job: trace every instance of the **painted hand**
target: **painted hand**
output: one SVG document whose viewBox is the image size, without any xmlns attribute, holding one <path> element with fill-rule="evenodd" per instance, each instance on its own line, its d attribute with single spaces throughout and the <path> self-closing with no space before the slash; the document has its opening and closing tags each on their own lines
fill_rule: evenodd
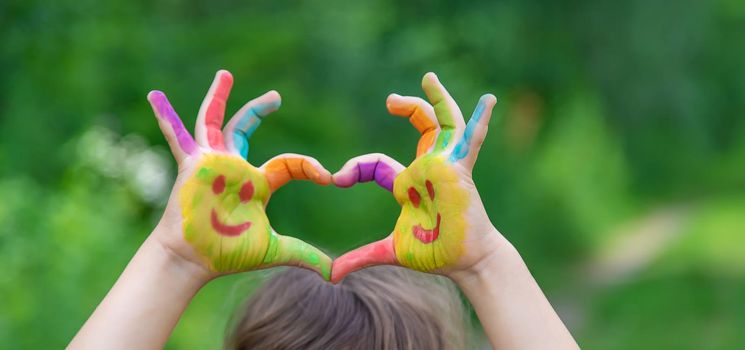
<svg viewBox="0 0 745 350">
<path fill-rule="evenodd" d="M 280 107 L 281 99 L 277 91 L 271 91 L 245 104 L 222 129 L 226 102 L 234 80 L 229 72 L 222 70 L 217 73 L 199 112 L 195 130 L 195 142 L 163 93 L 154 90 L 147 96 L 179 167 L 179 173 L 164 215 L 156 231 L 157 237 L 164 246 L 182 257 L 206 268 L 213 275 L 263 268 L 276 265 L 295 265 L 316 271 L 328 280 L 332 260 L 318 249 L 298 239 L 277 234 L 272 228 L 266 215 L 265 208 L 272 193 L 292 179 L 308 179 L 324 186 L 331 182 L 331 174 L 313 158 L 291 154 L 278 155 L 257 169 L 245 160 L 249 148 L 247 140 L 266 116 Z"/>
<path fill-rule="evenodd" d="M 498 233 L 489 220 L 471 176 L 472 169 L 487 131 L 492 109 L 497 99 L 489 94 L 482 96 L 467 126 L 457 105 L 433 72 L 423 77 L 422 87 L 432 105 L 420 98 L 391 94 L 386 101 L 390 114 L 407 117 L 421 135 L 418 145 L 416 159 L 406 168 L 394 160 L 382 154 L 370 154 L 350 159 L 340 171 L 332 176 L 336 186 L 348 187 L 360 182 L 376 181 L 379 185 L 392 192 L 402 209 L 392 234 L 381 240 L 353 250 L 336 259 L 333 264 L 331 281 L 336 283 L 352 272 L 368 266 L 383 264 L 401 265 L 420 271 L 445 274 L 469 268 L 487 256 L 493 245 L 489 243 Z"/>
</svg>

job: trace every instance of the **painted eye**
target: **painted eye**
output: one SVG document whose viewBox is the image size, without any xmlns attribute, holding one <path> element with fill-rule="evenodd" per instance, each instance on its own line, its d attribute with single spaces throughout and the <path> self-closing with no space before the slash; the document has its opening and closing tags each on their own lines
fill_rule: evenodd
<svg viewBox="0 0 745 350">
<path fill-rule="evenodd" d="M 220 175 L 213 181 L 212 187 L 213 193 L 217 195 L 222 193 L 224 191 L 226 183 L 225 176 L 221 175 Z"/>
<path fill-rule="evenodd" d="M 253 197 L 254 191 L 254 187 L 251 181 L 247 181 L 241 188 L 239 192 L 239 196 L 242 203 L 245 203 L 249 201 Z"/>
<path fill-rule="evenodd" d="M 420 195 L 417 190 L 413 187 L 408 188 L 408 195 L 410 200 L 414 206 L 418 208 L 420 204 L 421 199 Z"/>
<path fill-rule="evenodd" d="M 435 196 L 435 192 L 432 184 L 428 179 L 425 184 L 427 189 L 428 194 L 431 200 L 434 200 Z"/>
</svg>

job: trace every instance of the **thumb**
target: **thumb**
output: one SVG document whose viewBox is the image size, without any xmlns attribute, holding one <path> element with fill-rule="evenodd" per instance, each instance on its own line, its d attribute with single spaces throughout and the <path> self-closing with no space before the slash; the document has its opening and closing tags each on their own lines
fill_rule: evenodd
<svg viewBox="0 0 745 350">
<path fill-rule="evenodd" d="M 391 235 L 381 240 L 363 246 L 346 253 L 340 257 L 334 260 L 332 268 L 331 283 L 337 283 L 343 279 L 346 275 L 353 272 L 370 266 L 379 265 L 399 265 L 394 249 L 393 239 Z"/>
<path fill-rule="evenodd" d="M 299 239 L 293 237 L 280 235 L 272 230 L 268 249 L 263 261 L 263 266 L 276 266 L 281 265 L 302 267 L 314 271 L 320 275 L 326 280 L 330 279 L 331 266 L 332 260 L 324 253 L 319 249 Z"/>
</svg>

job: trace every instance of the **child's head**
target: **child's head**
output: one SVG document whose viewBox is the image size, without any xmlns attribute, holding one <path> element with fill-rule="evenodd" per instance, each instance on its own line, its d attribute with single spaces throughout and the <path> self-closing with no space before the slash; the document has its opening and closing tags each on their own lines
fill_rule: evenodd
<svg viewBox="0 0 745 350">
<path fill-rule="evenodd" d="M 333 285 L 323 280 L 315 273 L 299 269 L 290 269 L 276 275 L 251 297 L 237 318 L 237 322 L 228 339 L 228 348 L 238 349 L 463 349 L 467 330 L 467 317 L 456 289 L 450 281 L 442 277 L 427 275 L 396 267 L 380 266 L 358 271 L 350 275 L 338 285 Z"/>
</svg>

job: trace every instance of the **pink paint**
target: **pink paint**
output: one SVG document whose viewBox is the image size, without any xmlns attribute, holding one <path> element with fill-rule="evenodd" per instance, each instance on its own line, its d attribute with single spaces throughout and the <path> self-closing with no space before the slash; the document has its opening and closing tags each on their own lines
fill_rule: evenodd
<svg viewBox="0 0 745 350">
<path fill-rule="evenodd" d="M 366 245 L 351 251 L 334 260 L 332 265 L 331 282 L 336 284 L 340 281 L 348 274 L 366 267 L 385 264 L 390 265 L 399 265 L 395 254 L 392 236 L 386 238 Z"/>
<path fill-rule="evenodd" d="M 415 208 L 419 207 L 421 201 L 421 197 L 417 190 L 413 187 L 408 188 L 408 196 L 411 202 Z"/>
<path fill-rule="evenodd" d="M 424 243 L 427 244 L 431 243 L 437 239 L 439 235 L 441 219 L 441 216 L 438 212 L 436 226 L 432 229 L 424 229 L 421 225 L 417 225 L 412 228 L 413 235 L 419 240 Z"/>
<path fill-rule="evenodd" d="M 427 191 L 429 196 L 431 200 L 434 200 L 435 194 L 434 187 L 433 189 L 433 184 L 428 180 L 427 179 L 425 184 L 427 189 Z"/>
<path fill-rule="evenodd" d="M 245 231 L 249 229 L 252 223 L 249 221 L 236 225 L 230 225 L 222 223 L 219 219 L 216 211 L 212 208 L 211 215 L 211 224 L 214 229 L 220 234 L 225 236 L 232 237 L 238 236 Z"/>
<path fill-rule="evenodd" d="M 221 71 L 219 74 L 217 85 L 206 111 L 205 121 L 207 132 L 207 137 L 209 144 L 213 149 L 218 150 L 226 151 L 223 135 L 221 131 L 225 112 L 226 102 L 233 84 L 233 77 L 228 71 Z"/>
<path fill-rule="evenodd" d="M 221 194 L 224 190 L 226 185 L 225 175 L 218 175 L 213 182 L 212 187 L 213 193 L 217 195 Z"/>
<path fill-rule="evenodd" d="M 242 203 L 246 203 L 246 202 L 250 201 L 253 196 L 254 192 L 254 187 L 251 181 L 247 181 L 241 188 L 239 192 L 239 197 Z"/>
</svg>

